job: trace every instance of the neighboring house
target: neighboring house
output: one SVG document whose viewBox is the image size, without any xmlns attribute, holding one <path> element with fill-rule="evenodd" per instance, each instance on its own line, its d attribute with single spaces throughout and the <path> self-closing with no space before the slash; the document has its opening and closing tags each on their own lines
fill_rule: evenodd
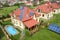
<svg viewBox="0 0 60 40">
<path fill-rule="evenodd" d="M 0 3 L 0 8 L 4 7 L 2 6 L 4 5 Z"/>
<path fill-rule="evenodd" d="M 53 16 L 52 12 L 52 8 L 49 8 L 51 7 L 47 4 L 40 4 L 42 5 L 38 5 L 34 10 L 39 14 L 40 14 L 39 18 L 37 19 L 41 18 L 45 19 L 49 19 Z"/>
<path fill-rule="evenodd" d="M 40 13 L 40 17 L 37 19 L 41 18 L 45 19 L 49 19 L 54 16 L 53 15 L 53 14 L 57 14 L 60 13 L 60 5 L 59 5 L 56 3 L 47 2 L 44 4 L 39 5 L 34 9 L 39 15 Z"/>
<path fill-rule="evenodd" d="M 40 4 L 39 1 L 40 0 L 32 0 L 32 4 L 34 5 L 35 4 Z"/>
<path fill-rule="evenodd" d="M 53 12 L 52 10 L 53 14 L 57 14 L 60 13 L 60 5 L 56 3 L 47 2 L 48 5 L 52 8 L 53 8 Z"/>
<path fill-rule="evenodd" d="M 50 1 L 48 0 L 42 0 L 45 1 Z"/>
<path fill-rule="evenodd" d="M 30 29 L 35 28 L 38 23 L 34 18 L 34 13 L 35 15 L 34 11 L 26 7 L 22 6 L 19 6 L 21 7 L 15 10 L 11 13 L 10 12 L 11 20 L 14 26 L 18 28 L 19 27 L 21 31 L 25 29 L 26 28 L 30 30 Z"/>
<path fill-rule="evenodd" d="M 15 0 L 9 0 L 7 1 L 9 6 L 14 5 L 16 3 Z"/>
<path fill-rule="evenodd" d="M 54 2 L 60 4 L 60 0 L 49 0 L 50 2 Z"/>
<path fill-rule="evenodd" d="M 19 3 L 25 3 L 27 5 L 39 4 L 39 0 L 20 0 Z"/>
<path fill-rule="evenodd" d="M 26 3 L 27 0 L 18 0 L 20 4 L 21 3 Z"/>
<path fill-rule="evenodd" d="M 31 1 L 28 1 L 24 4 L 29 5 L 33 5 Z"/>
<path fill-rule="evenodd" d="M 1 3 L 4 4 L 6 3 L 6 0 L 0 0 Z"/>
</svg>

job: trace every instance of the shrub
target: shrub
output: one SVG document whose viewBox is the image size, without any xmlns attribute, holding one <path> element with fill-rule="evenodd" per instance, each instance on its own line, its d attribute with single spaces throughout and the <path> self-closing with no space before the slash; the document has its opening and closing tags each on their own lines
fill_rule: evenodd
<svg viewBox="0 0 60 40">
<path fill-rule="evenodd" d="M 21 4 L 18 3 L 14 4 L 14 6 L 21 6 L 19 5 Z"/>
</svg>

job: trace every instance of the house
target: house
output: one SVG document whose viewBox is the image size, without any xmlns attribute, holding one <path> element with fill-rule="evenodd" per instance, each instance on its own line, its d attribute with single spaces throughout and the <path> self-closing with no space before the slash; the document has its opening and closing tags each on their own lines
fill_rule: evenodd
<svg viewBox="0 0 60 40">
<path fill-rule="evenodd" d="M 19 3 L 25 3 L 27 5 L 39 4 L 39 0 L 20 0 Z"/>
<path fill-rule="evenodd" d="M 6 0 L 0 0 L 1 3 L 4 4 L 6 3 Z"/>
<path fill-rule="evenodd" d="M 60 13 L 60 5 L 56 3 L 47 2 L 47 5 L 48 3 L 50 7 L 53 8 L 53 14 L 57 14 Z"/>
<path fill-rule="evenodd" d="M 40 14 L 40 15 L 38 19 L 42 18 L 45 19 L 49 19 L 53 16 L 52 11 L 53 10 L 52 7 L 51 9 L 49 5 L 45 3 L 45 4 L 38 5 L 34 10 L 39 14 Z"/>
<path fill-rule="evenodd" d="M 0 2 L 0 8 L 4 7 L 3 6 L 2 2 L 1 4 Z"/>
<path fill-rule="evenodd" d="M 16 3 L 15 0 L 7 0 L 9 6 L 11 6 L 15 4 Z"/>
<path fill-rule="evenodd" d="M 45 1 L 50 1 L 48 0 L 42 0 Z"/>
<path fill-rule="evenodd" d="M 38 5 L 39 3 L 40 5 L 39 0 L 32 0 L 32 3 L 33 5 L 36 4 Z"/>
<path fill-rule="evenodd" d="M 10 14 L 12 23 L 15 27 L 20 29 L 21 31 L 25 29 L 26 28 L 29 30 L 33 29 L 32 30 L 36 28 L 36 26 L 38 23 L 34 18 L 34 13 L 37 17 L 37 13 L 36 15 L 33 10 L 29 9 L 30 8 L 23 6 L 19 6 L 21 7 L 15 10 L 11 13 Z M 35 29 L 35 31 L 36 31 L 36 30 Z"/>
<path fill-rule="evenodd" d="M 19 0 L 18 4 L 19 3 L 25 3 L 27 1 L 25 0 Z"/>
<path fill-rule="evenodd" d="M 51 2 L 60 4 L 60 0 L 48 0 Z"/>
<path fill-rule="evenodd" d="M 33 1 L 26 1 L 26 3 L 24 4 L 29 5 L 33 5 L 32 2 Z"/>
<path fill-rule="evenodd" d="M 56 3 L 47 2 L 44 4 L 39 5 L 33 10 L 36 11 L 39 15 L 40 13 L 40 17 L 37 19 L 44 18 L 42 19 L 47 19 L 47 20 L 51 18 L 52 16 L 53 18 L 53 14 L 55 14 L 60 13 L 60 5 L 59 5 Z"/>
</svg>

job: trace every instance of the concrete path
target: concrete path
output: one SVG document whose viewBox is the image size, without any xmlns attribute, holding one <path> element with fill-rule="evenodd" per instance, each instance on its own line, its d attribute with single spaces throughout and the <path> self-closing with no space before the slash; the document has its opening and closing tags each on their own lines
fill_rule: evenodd
<svg viewBox="0 0 60 40">
<path fill-rule="evenodd" d="M 21 31 L 20 40 L 24 40 L 24 35 L 26 35 L 22 32 Z"/>
</svg>

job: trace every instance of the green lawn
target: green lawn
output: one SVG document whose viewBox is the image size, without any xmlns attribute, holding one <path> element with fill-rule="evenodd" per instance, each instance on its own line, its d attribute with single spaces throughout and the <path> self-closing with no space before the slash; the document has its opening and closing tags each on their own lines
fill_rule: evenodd
<svg viewBox="0 0 60 40">
<path fill-rule="evenodd" d="M 60 26 L 60 14 L 54 14 L 53 18 L 50 20 L 50 23 L 53 23 Z"/>
<path fill-rule="evenodd" d="M 15 9 L 19 7 L 17 6 L 13 6 L 9 7 L 5 7 L 1 9 L 3 10 L 0 10 L 0 14 L 4 15 L 5 17 L 7 15 Z"/>
<path fill-rule="evenodd" d="M 24 40 L 60 40 L 60 35 L 54 32 L 50 31 L 46 28 L 44 29 L 42 29 L 35 33 L 31 36 L 26 35 Z"/>
</svg>

